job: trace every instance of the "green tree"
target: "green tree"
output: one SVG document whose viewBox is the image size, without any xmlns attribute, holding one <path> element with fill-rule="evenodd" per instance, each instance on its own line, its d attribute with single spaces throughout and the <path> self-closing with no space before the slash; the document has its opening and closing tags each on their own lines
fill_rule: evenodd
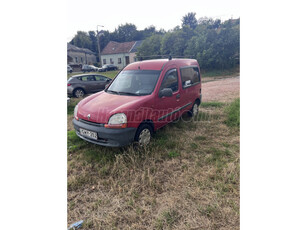
<svg viewBox="0 0 307 230">
<path fill-rule="evenodd" d="M 88 32 L 91 42 L 91 46 L 90 50 L 94 52 L 94 53 L 98 53 L 97 40 L 97 36 L 95 32 L 96 31 L 90 31 Z"/>
<path fill-rule="evenodd" d="M 171 31 L 165 34 L 162 40 L 161 49 L 161 53 L 164 55 L 168 55 L 177 56 L 181 57 L 184 56 L 184 51 L 187 47 L 188 42 L 192 37 L 194 34 L 193 30 L 189 27 L 185 26 L 181 29 L 178 27 L 176 27 Z"/>
<path fill-rule="evenodd" d="M 170 55 L 175 56 L 183 56 L 197 59 L 201 67 L 207 70 L 218 69 L 222 70 L 235 67 L 240 63 L 240 19 L 232 19 L 222 22 L 218 19 L 214 19 L 205 17 L 201 18 L 197 21 L 195 17 L 196 13 L 189 13 L 182 18 L 182 26 L 177 26 L 167 32 L 161 28 L 158 32 L 154 26 L 150 26 L 142 30 L 137 30 L 135 25 L 127 23 L 118 27 L 114 32 L 104 31 L 99 35 L 99 40 L 101 51 L 107 45 L 109 41 L 126 42 L 126 41 L 145 40 L 142 45 L 138 48 L 137 56 L 145 59 L 160 58 L 161 55 L 166 56 Z M 97 53 L 97 37 L 95 31 L 84 32 L 79 30 L 70 43 L 82 48 L 87 48 Z"/>
<path fill-rule="evenodd" d="M 114 36 L 116 41 L 121 42 L 133 41 L 137 38 L 138 32 L 136 26 L 133 24 L 126 23 L 125 25 L 120 25 L 114 32 Z"/>
<path fill-rule="evenodd" d="M 187 26 L 188 26 L 193 29 L 195 29 L 197 25 L 197 21 L 196 16 L 195 18 L 196 13 L 191 12 L 189 13 L 184 16 L 183 15 L 182 22 L 182 27 Z"/>
<path fill-rule="evenodd" d="M 83 48 L 91 49 L 92 44 L 89 34 L 87 32 L 79 31 L 77 33 L 70 43 L 78 47 Z"/>
<path fill-rule="evenodd" d="M 141 46 L 138 49 L 137 53 L 137 57 L 142 58 L 143 60 L 147 59 L 160 58 L 161 52 L 160 53 L 161 47 L 162 35 L 154 34 L 153 35 L 145 39 Z"/>
</svg>

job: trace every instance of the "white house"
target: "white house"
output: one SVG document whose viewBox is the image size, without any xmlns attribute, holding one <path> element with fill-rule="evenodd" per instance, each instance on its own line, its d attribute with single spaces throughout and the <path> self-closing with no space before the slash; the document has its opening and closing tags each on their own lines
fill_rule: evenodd
<svg viewBox="0 0 307 230">
<path fill-rule="evenodd" d="M 136 41 L 119 43 L 119 42 L 110 41 L 101 53 L 101 57 L 102 65 L 109 64 L 113 64 L 117 66 L 120 69 L 124 68 L 128 64 L 136 61 L 136 56 L 137 48 L 141 45 L 143 41 Z"/>
</svg>

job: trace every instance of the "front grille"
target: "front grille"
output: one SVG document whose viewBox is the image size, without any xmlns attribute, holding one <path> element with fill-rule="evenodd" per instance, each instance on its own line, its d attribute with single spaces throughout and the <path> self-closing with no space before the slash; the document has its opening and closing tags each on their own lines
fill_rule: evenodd
<svg viewBox="0 0 307 230">
<path fill-rule="evenodd" d="M 104 127 L 104 124 L 94 122 L 81 119 L 78 120 L 81 122 L 87 124 L 96 126 L 100 127 Z"/>
</svg>

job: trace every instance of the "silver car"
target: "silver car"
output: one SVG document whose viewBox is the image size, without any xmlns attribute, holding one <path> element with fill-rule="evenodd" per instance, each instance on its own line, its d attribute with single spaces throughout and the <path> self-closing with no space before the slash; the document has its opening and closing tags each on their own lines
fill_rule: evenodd
<svg viewBox="0 0 307 230">
<path fill-rule="evenodd" d="M 98 67 L 96 67 L 92 65 L 83 65 L 82 68 L 82 72 L 85 72 L 83 73 L 88 72 L 97 72 L 98 71 Z"/>
<path fill-rule="evenodd" d="M 110 83 L 112 79 L 102 75 L 96 74 L 82 74 L 80 75 L 75 75 L 68 79 L 67 86 L 67 92 L 69 96 L 73 96 L 79 98 L 79 97 L 83 97 L 85 94 L 94 93 L 101 91 L 105 89 L 106 85 Z"/>
<path fill-rule="evenodd" d="M 73 71 L 72 67 L 68 65 L 67 66 L 67 72 L 72 73 Z"/>
</svg>

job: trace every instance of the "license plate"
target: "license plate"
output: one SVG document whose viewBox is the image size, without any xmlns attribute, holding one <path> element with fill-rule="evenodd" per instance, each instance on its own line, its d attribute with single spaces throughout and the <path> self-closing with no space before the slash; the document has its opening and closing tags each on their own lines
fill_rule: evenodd
<svg viewBox="0 0 307 230">
<path fill-rule="evenodd" d="M 90 131 L 80 128 L 80 134 L 83 136 L 89 137 L 89 138 L 97 140 L 98 139 L 97 134 L 98 133 Z"/>
</svg>

